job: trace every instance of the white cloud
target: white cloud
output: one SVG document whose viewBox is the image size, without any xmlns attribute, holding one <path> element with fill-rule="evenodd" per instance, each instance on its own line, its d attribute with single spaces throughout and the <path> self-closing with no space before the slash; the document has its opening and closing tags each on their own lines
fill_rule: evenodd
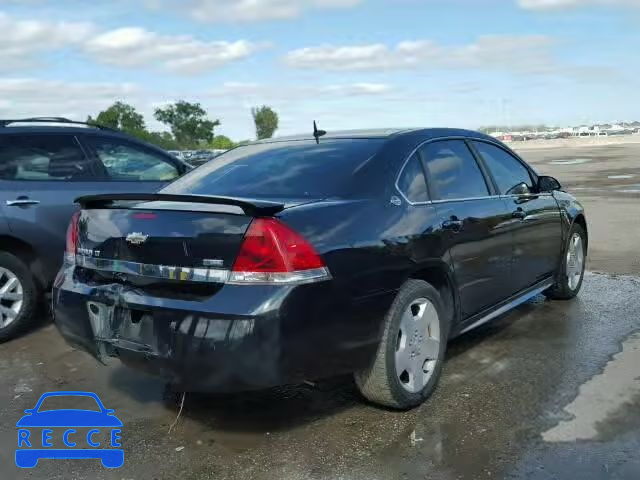
<svg viewBox="0 0 640 480">
<path fill-rule="evenodd" d="M 540 35 L 529 35 L 525 36 L 480 36 L 475 43 L 461 46 L 443 46 L 429 40 L 404 41 L 390 47 L 384 44 L 345 46 L 324 45 L 293 50 L 286 54 L 284 60 L 287 65 L 296 68 L 341 71 L 415 69 L 495 69 L 526 73 L 542 73 L 556 66 L 550 51 L 554 41 L 549 37 Z"/>
<path fill-rule="evenodd" d="M 148 128 L 163 131 L 166 127 L 153 119 L 153 109 L 181 99 L 201 103 L 209 113 L 210 118 L 219 118 L 223 125 L 217 131 L 237 139 L 250 137 L 254 129 L 250 111 L 251 107 L 264 104 L 271 105 L 280 115 L 282 133 L 295 133 L 313 120 L 309 116 L 311 112 L 319 118 L 352 111 L 345 104 L 370 105 L 370 97 L 385 101 L 395 90 L 389 85 L 378 83 L 352 83 L 302 86 L 294 84 L 282 85 L 255 83 L 227 82 L 214 89 L 186 96 L 179 90 L 158 90 L 134 84 L 109 82 L 70 82 L 46 80 L 34 78 L 0 78 L 0 118 L 22 118 L 34 116 L 61 116 L 83 121 L 89 115 L 94 116 L 118 100 L 131 104 L 145 116 Z M 350 124 L 343 118 L 343 127 Z M 327 108 L 331 113 L 321 113 Z"/>
<path fill-rule="evenodd" d="M 210 91 L 207 96 L 218 97 L 225 97 L 233 101 L 241 100 L 267 102 L 287 102 L 307 98 L 314 98 L 318 95 L 324 95 L 340 97 L 373 96 L 389 94 L 392 90 L 391 85 L 380 83 L 353 83 L 322 85 L 267 85 L 256 83 L 226 82 L 221 86 Z"/>
<path fill-rule="evenodd" d="M 92 56 L 95 61 L 122 67 L 152 67 L 157 66 L 178 74 L 197 74 L 218 68 L 228 63 L 246 58 L 263 46 L 244 40 L 230 42 L 226 41 L 202 41 L 187 35 L 175 36 L 163 35 L 137 27 L 126 27 L 105 32 L 90 39 L 84 47 L 85 52 Z"/>
<path fill-rule="evenodd" d="M 196 20 L 209 23 L 234 22 L 254 22 L 278 19 L 289 19 L 297 17 L 307 10 L 334 8 L 347 8 L 355 6 L 365 0 L 185 0 L 147 0 L 146 5 L 157 10 L 171 8 L 186 13 Z"/>
<path fill-rule="evenodd" d="M 95 115 L 99 111 L 119 99 L 128 100 L 137 99 L 142 92 L 138 87 L 132 84 L 75 82 L 54 81 L 31 78 L 1 78 L 0 83 L 0 97 L 4 100 L 0 106 L 0 117 L 6 118 L 13 117 L 44 116 L 66 116 L 78 119 L 84 119 L 89 114 Z"/>
<path fill-rule="evenodd" d="M 0 29 L 3 38 L 0 50 L 0 71 L 15 71 L 36 66 L 42 66 L 43 58 L 42 54 L 67 49 L 72 52 L 83 52 L 92 58 L 95 62 L 128 68 L 156 67 L 179 74 L 191 75 L 206 72 L 248 57 L 259 49 L 265 48 L 267 44 L 260 44 L 244 40 L 230 41 L 203 41 L 189 35 L 164 35 L 138 27 L 126 27 L 101 32 L 95 24 L 76 22 L 57 22 L 18 19 L 0 11 Z"/>
<path fill-rule="evenodd" d="M 12 70 L 29 67 L 35 65 L 35 54 L 81 44 L 93 31 L 93 26 L 87 23 L 67 22 L 49 22 L 37 20 L 20 20 L 0 11 L 0 32 L 2 32 L 2 45 L 0 49 L 0 70 Z"/>
<path fill-rule="evenodd" d="M 382 95 L 391 92 L 391 88 L 389 85 L 377 83 L 352 83 L 354 84 L 338 85 L 330 85 L 318 88 L 320 93 L 326 93 L 336 95 L 354 96 L 377 95 Z"/>
<path fill-rule="evenodd" d="M 531 10 L 546 10 L 570 8 L 583 7 L 596 5 L 597 6 L 628 7 L 640 7 L 640 0 L 518 0 L 518 5 L 523 8 Z"/>
</svg>

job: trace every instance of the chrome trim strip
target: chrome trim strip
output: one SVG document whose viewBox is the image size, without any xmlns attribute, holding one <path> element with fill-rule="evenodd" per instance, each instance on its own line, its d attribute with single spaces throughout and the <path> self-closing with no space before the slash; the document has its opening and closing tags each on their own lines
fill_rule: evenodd
<svg viewBox="0 0 640 480">
<path fill-rule="evenodd" d="M 436 204 L 452 202 L 459 202 L 464 201 L 479 200 L 492 199 L 501 198 L 500 195 L 489 195 L 487 196 L 473 197 L 461 198 L 445 199 L 435 200 L 431 201 L 431 203 Z"/>
<path fill-rule="evenodd" d="M 483 317 L 469 326 L 463 329 L 459 334 L 463 334 L 515 308 L 525 302 L 541 293 L 545 290 L 553 285 L 553 281 L 551 280 L 541 286 L 519 297 L 496 310 Z"/>
<path fill-rule="evenodd" d="M 249 284 L 254 285 L 267 285 L 284 284 L 289 285 L 293 284 L 297 285 L 301 284 L 312 283 L 332 279 L 330 273 L 326 267 L 292 272 L 231 272 L 228 284 L 245 285 Z"/>
<path fill-rule="evenodd" d="M 527 162 L 522 159 L 519 155 L 510 149 L 506 150 L 504 145 L 489 139 L 460 136 L 451 136 L 449 137 L 443 137 L 433 138 L 426 140 L 421 143 L 414 149 L 410 153 L 404 161 L 396 177 L 394 185 L 396 190 L 407 203 L 412 206 L 419 205 L 426 205 L 438 203 L 473 200 L 493 198 L 504 198 L 530 196 L 538 196 L 547 195 L 552 196 L 552 192 L 533 193 L 525 195 L 518 195 L 508 194 L 454 199 L 436 200 L 431 200 L 423 202 L 411 202 L 404 194 L 399 187 L 398 182 L 408 162 L 415 153 L 424 145 L 438 141 L 457 140 L 482 142 L 499 148 L 512 156 L 522 164 L 532 176 L 537 176 Z M 485 176 L 483 171 L 483 177 Z"/>
<path fill-rule="evenodd" d="M 88 269 L 112 273 L 119 273 L 128 275 L 169 280 L 210 283 L 224 283 L 229 279 L 230 271 L 225 269 L 200 268 L 147 264 L 120 260 L 91 257 L 77 254 L 75 258 L 76 265 Z"/>
<path fill-rule="evenodd" d="M 413 155 L 419 147 L 417 147 L 409 156 L 404 162 L 396 178 L 394 185 L 396 190 L 400 195 L 408 204 L 413 206 L 422 205 L 429 205 L 433 203 L 431 200 L 420 202 L 413 202 L 408 199 L 400 188 L 398 184 L 400 178 L 409 161 Z M 425 183 L 426 179 L 425 177 Z M 426 187 L 426 182 L 425 186 Z"/>
<path fill-rule="evenodd" d="M 461 201 L 501 197 L 501 195 L 487 196 L 472 198 L 474 197 L 457 199 L 435 200 L 431 200 L 423 202 L 410 202 L 399 187 L 398 182 L 401 175 L 411 157 L 424 145 L 438 141 L 457 140 L 480 140 L 472 137 L 458 136 L 450 136 L 448 137 L 443 137 L 431 138 L 422 142 L 414 149 L 410 153 L 404 161 L 396 177 L 394 185 L 396 190 L 407 203 L 412 206 L 419 205 L 429 205 L 435 203 L 439 203 L 457 201 Z M 499 144 L 486 139 L 482 139 L 485 143 L 492 144 L 501 148 Z"/>
<path fill-rule="evenodd" d="M 223 283 L 237 285 L 296 285 L 319 282 L 331 279 L 331 275 L 327 267 L 291 272 L 266 273 L 262 272 L 233 272 L 229 270 L 203 267 L 182 267 L 139 263 L 135 262 L 100 258 L 78 254 L 74 256 L 66 254 L 65 258 L 67 262 L 73 263 L 82 268 L 110 273 L 157 279 L 203 283 Z"/>
</svg>

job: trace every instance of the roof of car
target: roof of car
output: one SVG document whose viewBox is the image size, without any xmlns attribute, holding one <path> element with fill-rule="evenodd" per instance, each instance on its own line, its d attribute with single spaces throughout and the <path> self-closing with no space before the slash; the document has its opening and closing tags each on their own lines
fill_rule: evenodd
<svg viewBox="0 0 640 480">
<path fill-rule="evenodd" d="M 85 132 L 121 135 L 125 135 L 124 133 L 111 129 L 104 129 L 88 126 L 59 125 L 37 124 L 20 124 L 18 123 L 0 127 L 0 134 L 33 133 L 87 133 Z"/>
<path fill-rule="evenodd" d="M 494 138 L 477 131 L 453 128 L 386 128 L 382 129 L 345 130 L 337 131 L 327 131 L 327 133 L 319 137 L 320 142 L 326 139 L 356 139 L 379 138 L 389 138 L 412 134 L 426 139 L 444 137 L 453 137 L 458 136 L 462 137 L 490 139 L 495 140 Z M 314 140 L 312 132 L 305 134 L 294 135 L 261 140 L 251 143 L 267 143 L 291 141 Z"/>
<path fill-rule="evenodd" d="M 94 134 L 104 137 L 114 137 L 143 145 L 147 148 L 170 155 L 167 151 L 158 146 L 152 144 L 116 129 L 95 127 L 78 125 L 53 125 L 34 123 L 32 124 L 15 124 L 4 126 L 0 126 L 0 136 L 4 134 L 81 134 L 85 133 Z M 180 162 L 185 162 L 174 156 Z"/>
</svg>

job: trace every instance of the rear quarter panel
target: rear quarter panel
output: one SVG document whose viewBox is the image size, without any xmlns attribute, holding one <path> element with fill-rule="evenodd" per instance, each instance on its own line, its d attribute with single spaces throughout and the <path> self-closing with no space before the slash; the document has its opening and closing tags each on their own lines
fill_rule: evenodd
<svg viewBox="0 0 640 480">
<path fill-rule="evenodd" d="M 331 317 L 323 320 L 332 331 L 348 327 L 348 337 L 363 344 L 376 344 L 381 336 L 384 318 L 401 286 L 422 265 L 441 261 L 442 249 L 438 235 L 429 235 L 437 218 L 435 209 L 429 205 L 418 208 L 404 204 L 397 206 L 381 199 L 364 199 L 360 200 L 340 200 L 317 203 L 291 209 L 281 213 L 282 220 L 299 232 L 313 245 L 323 258 L 332 275 L 332 297 L 325 300 L 333 306 L 322 310 L 336 312 Z"/>
</svg>

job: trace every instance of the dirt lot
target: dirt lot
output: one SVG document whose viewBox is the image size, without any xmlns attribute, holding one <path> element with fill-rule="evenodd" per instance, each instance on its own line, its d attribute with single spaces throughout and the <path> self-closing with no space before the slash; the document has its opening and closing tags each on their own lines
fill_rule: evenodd
<svg viewBox="0 0 640 480">
<path fill-rule="evenodd" d="M 553 175 L 579 196 L 588 210 L 591 241 L 590 269 L 603 273 L 587 275 L 581 296 L 573 302 L 549 302 L 540 298 L 451 343 L 441 387 L 421 408 L 405 413 L 388 412 L 362 403 L 349 378 L 233 396 L 187 395 L 182 416 L 171 433 L 167 433 L 177 414 L 177 403 L 162 382 L 114 364 L 100 366 L 86 355 L 68 348 L 50 324 L 24 337 L 0 346 L 0 417 L 0 478 L 50 479 L 201 479 L 441 479 L 640 479 L 640 334 L 640 268 L 638 242 L 640 235 L 640 144 L 589 147 L 523 150 L 523 155 L 542 173 Z M 34 470 L 17 470 L 13 459 L 17 436 L 15 425 L 25 408 L 32 408 L 42 392 L 65 389 L 94 391 L 123 421 L 124 466 L 118 470 L 104 470 L 98 461 L 42 460 Z"/>
</svg>

